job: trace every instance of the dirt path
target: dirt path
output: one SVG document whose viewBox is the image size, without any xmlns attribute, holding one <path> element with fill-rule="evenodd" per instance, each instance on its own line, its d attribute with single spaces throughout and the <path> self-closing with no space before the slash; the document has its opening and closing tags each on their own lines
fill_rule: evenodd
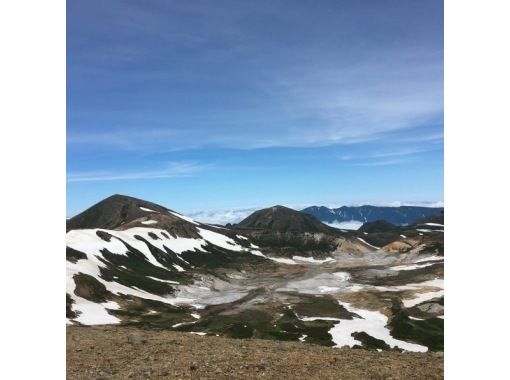
<svg viewBox="0 0 510 380">
<path fill-rule="evenodd" d="M 240 340 L 211 336 L 204 336 L 168 331 L 142 330 L 133 328 L 109 326 L 91 327 L 69 326 L 67 330 L 67 379 L 266 379 L 443 379 L 443 355 L 434 353 L 413 353 L 383 352 L 347 349 L 337 349 L 301 343 L 260 340 Z"/>
</svg>

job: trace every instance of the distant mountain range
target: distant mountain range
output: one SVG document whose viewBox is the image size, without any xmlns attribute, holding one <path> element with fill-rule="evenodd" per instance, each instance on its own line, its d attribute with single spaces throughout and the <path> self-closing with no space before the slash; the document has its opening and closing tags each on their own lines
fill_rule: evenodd
<svg viewBox="0 0 510 380">
<path fill-rule="evenodd" d="M 444 213 L 444 208 L 440 207 L 425 207 L 411 206 L 389 207 L 382 207 L 376 206 L 365 205 L 361 206 L 344 206 L 337 208 L 329 208 L 322 206 L 311 206 L 300 211 L 314 216 L 323 223 L 338 223 L 350 221 L 358 221 L 363 223 L 384 220 L 393 224 L 400 225 L 407 225 L 413 223 L 417 220 Z"/>
</svg>

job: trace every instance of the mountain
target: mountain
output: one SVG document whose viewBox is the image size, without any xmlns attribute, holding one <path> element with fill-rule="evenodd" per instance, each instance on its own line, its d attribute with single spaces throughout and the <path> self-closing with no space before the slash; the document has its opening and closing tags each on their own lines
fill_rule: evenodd
<svg viewBox="0 0 510 380">
<path fill-rule="evenodd" d="M 441 214 L 430 215 L 424 218 L 420 218 L 411 224 L 401 226 L 395 225 L 383 220 L 379 220 L 374 222 L 365 222 L 356 232 L 363 234 L 362 238 L 370 244 L 381 248 L 388 251 L 397 251 L 401 252 L 410 251 L 418 247 L 425 252 L 434 252 L 442 255 L 444 252 L 444 246 L 443 242 L 444 238 L 444 215 L 442 211 Z"/>
<path fill-rule="evenodd" d="M 114 321 L 118 319 L 107 313 L 106 308 L 125 309 L 127 299 L 150 300 L 169 305 L 188 302 L 175 294 L 178 285 L 191 284 L 199 273 L 214 271 L 218 268 L 243 268 L 268 261 L 260 252 L 250 246 L 248 239 L 229 230 L 199 223 L 157 204 L 126 196 L 114 195 L 102 201 L 76 216 L 68 220 L 66 238 L 67 282 L 67 318 L 72 322 L 86 323 L 98 320 Z"/>
<path fill-rule="evenodd" d="M 350 251 L 362 254 L 374 248 L 363 241 L 359 240 L 356 233 L 341 230 L 325 225 L 311 215 L 282 206 L 275 206 L 256 211 L 237 224 L 228 227 L 250 238 L 264 254 L 285 258 L 304 257 L 310 260 L 316 260 L 327 259 L 334 252 L 347 246 Z"/>
<path fill-rule="evenodd" d="M 139 199 L 127 196 L 117 194 L 109 197 L 99 202 L 83 212 L 67 220 L 67 230 L 78 229 L 95 228 L 114 229 L 128 222 L 147 216 L 147 210 L 161 214 L 168 214 L 170 210 L 162 206 Z"/>
<path fill-rule="evenodd" d="M 268 230 L 273 232 L 288 233 L 286 232 L 295 233 L 334 233 L 338 231 L 322 223 L 313 216 L 308 214 L 304 213 L 282 206 L 277 205 L 269 208 L 259 210 L 253 213 L 236 225 L 237 228 L 246 229 L 251 229 Z"/>
<path fill-rule="evenodd" d="M 405 225 L 413 223 L 417 219 L 426 217 L 432 215 L 440 214 L 445 208 L 431 207 L 405 206 L 395 207 L 384 207 L 366 205 L 362 206 L 344 206 L 333 209 L 322 206 L 314 206 L 303 209 L 302 212 L 315 216 L 320 221 L 324 223 L 342 222 L 349 221 L 372 222 L 379 220 L 384 220 L 390 223 L 398 225 Z"/>
<path fill-rule="evenodd" d="M 426 221 L 416 225 L 394 226 L 384 221 L 370 223 L 358 231 L 346 231 L 326 226 L 310 215 L 279 206 L 257 211 L 236 225 L 225 228 L 197 222 L 161 205 L 122 195 L 113 195 L 68 220 L 66 236 L 66 324 L 79 325 L 117 324 L 145 329 L 168 330 L 243 339 L 252 338 L 293 341 L 340 347 L 345 346 L 371 349 L 423 351 L 443 349 L 443 225 Z"/>
</svg>

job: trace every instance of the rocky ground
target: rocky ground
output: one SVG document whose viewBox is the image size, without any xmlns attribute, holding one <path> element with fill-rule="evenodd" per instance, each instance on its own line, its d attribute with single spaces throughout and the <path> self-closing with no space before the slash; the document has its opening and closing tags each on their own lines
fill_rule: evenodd
<svg viewBox="0 0 510 380">
<path fill-rule="evenodd" d="M 105 326 L 88 327 L 67 326 L 67 379 L 278 379 L 443 379 L 443 353 L 420 353 L 330 348 L 306 343 L 248 339 L 233 339 L 211 336 L 202 336 L 165 330 L 145 330 L 129 327 Z"/>
</svg>

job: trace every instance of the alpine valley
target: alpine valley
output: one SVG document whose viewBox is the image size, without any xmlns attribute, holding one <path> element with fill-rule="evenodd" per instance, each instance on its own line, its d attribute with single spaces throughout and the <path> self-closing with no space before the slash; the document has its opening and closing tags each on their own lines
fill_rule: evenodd
<svg viewBox="0 0 510 380">
<path fill-rule="evenodd" d="M 327 346 L 419 352 L 443 350 L 444 296 L 443 290 L 444 234 L 443 208 L 430 208 L 390 210 L 369 207 L 362 210 L 366 222 L 357 230 L 336 229 L 321 222 L 353 220 L 353 210 L 310 208 L 302 212 L 281 206 L 258 210 L 237 224 L 224 226 L 200 223 L 158 204 L 122 195 L 113 195 L 67 221 L 66 246 L 67 281 L 66 298 L 67 325 L 117 325 L 121 328 L 140 328 L 236 338 L 253 338 L 310 343 Z"/>
</svg>

